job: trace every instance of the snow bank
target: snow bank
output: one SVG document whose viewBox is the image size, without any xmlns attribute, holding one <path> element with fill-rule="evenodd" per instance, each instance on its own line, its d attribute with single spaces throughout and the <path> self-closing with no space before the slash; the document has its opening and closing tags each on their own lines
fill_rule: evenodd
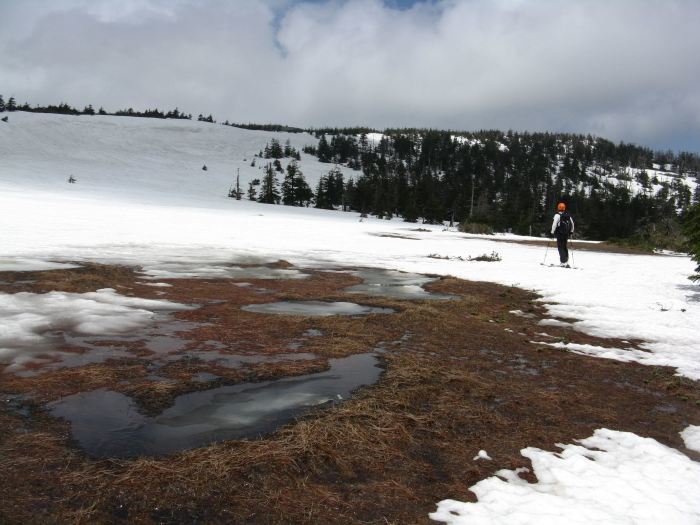
<svg viewBox="0 0 700 525">
<path fill-rule="evenodd" d="M 151 300 L 119 295 L 112 289 L 108 288 L 82 294 L 55 292 L 44 294 L 23 293 L 11 294 L 0 293 L 0 363 L 7 365 L 5 372 L 17 372 L 29 363 L 41 363 L 61 358 L 66 353 L 58 351 L 54 343 L 60 332 L 88 335 L 111 335 L 127 333 L 148 325 L 158 311 L 174 311 L 191 308 L 185 305 L 162 300 Z"/>
<path fill-rule="evenodd" d="M 76 268 L 79 266 L 72 264 L 55 262 L 37 259 L 8 258 L 0 259 L 0 272 L 28 272 Z"/>
<path fill-rule="evenodd" d="M 600 429 L 591 437 L 580 441 L 578 445 L 558 445 L 562 452 L 555 453 L 533 448 L 522 449 L 522 454 L 531 460 L 538 483 L 531 484 L 518 476 L 519 470 L 503 470 L 469 488 L 477 495 L 478 503 L 465 503 L 453 500 L 440 501 L 436 512 L 429 515 L 431 519 L 453 525 L 506 524 L 523 523 L 552 524 L 588 524 L 592 523 L 621 524 L 692 524 L 700 522 L 700 500 L 697 489 L 700 484 L 700 465 L 684 455 L 649 438 L 643 438 L 631 433 Z"/>
<path fill-rule="evenodd" d="M 693 426 L 691 425 L 684 430 L 681 435 L 687 448 L 695 451 L 700 452 L 700 426 Z"/>
</svg>

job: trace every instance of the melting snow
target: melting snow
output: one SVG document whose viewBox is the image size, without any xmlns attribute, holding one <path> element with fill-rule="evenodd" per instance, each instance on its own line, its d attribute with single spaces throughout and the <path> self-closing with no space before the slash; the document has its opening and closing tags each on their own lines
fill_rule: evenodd
<svg viewBox="0 0 700 525">
<path fill-rule="evenodd" d="M 530 459 L 538 482 L 533 484 L 519 477 L 520 470 L 500 470 L 494 476 L 481 481 L 469 488 L 478 498 L 477 503 L 465 503 L 449 499 L 439 502 L 437 511 L 429 515 L 432 519 L 452 525 L 473 525 L 526 523 L 549 524 L 588 524 L 592 523 L 619 524 L 691 524 L 700 522 L 700 499 L 697 491 L 700 484 L 700 464 L 692 461 L 686 456 L 649 438 L 643 438 L 631 433 L 600 429 L 590 437 L 576 444 L 558 445 L 562 450 L 556 453 L 533 448 L 522 449 L 522 455 Z"/>
<path fill-rule="evenodd" d="M 480 450 L 477 455 L 472 459 L 476 461 L 480 459 L 488 460 L 492 460 L 492 459 L 485 450 Z"/>
<path fill-rule="evenodd" d="M 19 372 L 28 364 L 76 358 L 75 354 L 57 351 L 54 343 L 61 332 L 88 335 L 106 335 L 127 333 L 150 324 L 157 311 L 176 311 L 190 308 L 184 305 L 162 300 L 149 300 L 120 295 L 113 289 L 108 288 L 82 294 L 55 292 L 44 294 L 25 293 L 9 294 L 0 293 L 0 364 L 10 365 L 5 368 L 6 372 Z"/>
</svg>

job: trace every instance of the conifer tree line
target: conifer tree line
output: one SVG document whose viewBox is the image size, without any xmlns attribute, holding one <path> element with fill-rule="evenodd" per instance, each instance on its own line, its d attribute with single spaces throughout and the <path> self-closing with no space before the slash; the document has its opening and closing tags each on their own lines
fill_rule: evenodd
<svg viewBox="0 0 700 525">
<path fill-rule="evenodd" d="M 692 203 L 700 201 L 700 193 L 692 194 L 682 177 L 696 178 L 700 172 L 700 156 L 691 153 L 655 152 L 648 148 L 581 135 L 550 133 L 525 133 L 490 131 L 457 134 L 449 131 L 423 130 L 387 130 L 380 141 L 371 144 L 365 134 L 320 135 L 318 145 L 305 147 L 304 152 L 316 155 L 320 161 L 341 164 L 362 172 L 346 183 L 340 192 L 345 205 L 351 209 L 387 218 L 398 216 L 407 221 L 474 223 L 489 225 L 493 230 L 538 235 L 548 229 L 556 202 L 565 201 L 577 219 L 577 229 L 582 235 L 598 239 L 623 238 L 652 231 L 659 234 L 679 232 L 679 225 Z M 668 171 L 671 182 L 659 179 L 653 167 Z M 633 192 L 633 181 L 641 185 L 643 191 Z"/>
<path fill-rule="evenodd" d="M 280 204 L 280 200 L 284 205 L 299 206 L 308 206 L 313 200 L 314 196 L 306 181 L 297 161 L 301 160 L 300 152 L 292 147 L 288 139 L 283 147 L 278 139 L 273 138 L 266 144 L 264 149 L 255 155 L 251 163 L 252 168 L 256 165 L 256 158 L 263 159 L 274 159 L 265 165 L 263 178 L 250 181 L 247 193 L 248 199 L 270 204 Z M 281 173 L 285 172 L 280 159 L 291 158 L 292 162 L 287 165 L 286 174 L 280 188 L 279 182 L 276 177 L 276 172 Z M 228 196 L 232 196 L 231 191 Z"/>
<path fill-rule="evenodd" d="M 142 111 L 137 111 L 130 107 L 125 109 L 121 109 L 111 113 L 107 112 L 102 106 L 96 111 L 91 104 L 86 106 L 81 110 L 62 102 L 56 105 L 39 106 L 41 105 L 30 106 L 28 102 L 18 105 L 14 96 L 11 96 L 6 103 L 3 96 L 0 93 L 0 112 L 11 112 L 16 111 L 73 115 L 104 115 L 137 117 L 171 119 L 184 119 L 191 120 L 193 115 L 182 112 L 178 108 L 165 112 L 155 108 Z M 204 117 L 200 114 L 198 120 L 214 123 L 213 116 Z"/>
<path fill-rule="evenodd" d="M 276 159 L 276 160 L 289 157 L 293 158 L 299 161 L 301 158 L 300 154 L 291 144 L 288 139 L 283 147 L 278 140 L 273 138 L 271 141 L 266 144 L 265 148 L 258 153 L 258 157 L 268 159 Z"/>
</svg>

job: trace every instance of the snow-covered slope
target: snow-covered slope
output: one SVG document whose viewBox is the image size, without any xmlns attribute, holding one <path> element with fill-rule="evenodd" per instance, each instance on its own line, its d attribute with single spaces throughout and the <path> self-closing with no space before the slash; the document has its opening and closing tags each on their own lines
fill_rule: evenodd
<svg viewBox="0 0 700 525">
<path fill-rule="evenodd" d="M 9 115 L 9 121 L 0 125 L 0 185 L 15 185 L 20 180 L 25 187 L 53 192 L 67 184 L 68 176 L 75 176 L 81 192 L 128 196 L 133 199 L 153 201 L 173 200 L 195 203 L 202 198 L 208 199 L 225 198 L 239 171 L 241 186 L 244 192 L 250 180 L 261 177 L 263 166 L 270 160 L 256 159 L 256 166 L 251 166 L 254 155 L 260 152 L 271 139 L 276 138 L 283 146 L 287 140 L 299 151 L 306 145 L 316 145 L 317 139 L 310 134 L 280 133 L 247 130 L 203 122 L 110 116 L 72 116 L 16 112 Z M 302 153 L 301 168 L 309 184 L 314 188 L 321 175 L 327 172 L 334 166 L 318 162 L 316 158 Z M 353 174 L 352 170 L 342 168 L 347 178 Z M 285 167 L 292 159 L 281 159 Z M 201 170 L 206 163 L 207 171 Z"/>
</svg>

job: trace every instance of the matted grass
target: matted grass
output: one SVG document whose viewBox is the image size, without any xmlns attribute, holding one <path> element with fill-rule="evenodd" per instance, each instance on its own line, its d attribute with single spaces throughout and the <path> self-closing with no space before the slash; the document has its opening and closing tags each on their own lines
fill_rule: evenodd
<svg viewBox="0 0 700 525">
<path fill-rule="evenodd" d="M 48 372 L 29 379 L 0 374 L 0 391 L 28 397 L 4 404 L 0 412 L 0 523 L 429 523 L 427 515 L 441 498 L 474 499 L 467 487 L 500 469 L 529 465 L 518 451 L 528 445 L 552 450 L 555 443 L 586 437 L 599 427 L 636 432 L 700 458 L 684 448 L 678 432 L 690 424 L 700 424 L 700 386 L 695 382 L 675 377 L 671 369 L 597 359 L 531 344 L 544 312 L 533 294 L 514 288 L 447 278 L 428 286 L 432 291 L 458 295 L 458 301 L 399 301 L 343 294 L 342 289 L 359 281 L 349 274 L 320 272 L 303 281 L 251 281 L 251 287 L 236 287 L 228 280 L 168 280 L 172 287 L 157 289 L 139 284 L 132 269 L 93 265 L 86 269 L 22 274 L 21 278 L 38 281 L 12 289 L 85 291 L 119 284 L 121 293 L 200 304 L 201 308 L 174 315 L 196 327 L 178 335 L 189 341 L 186 350 L 194 353 L 216 341 L 222 352 L 270 355 L 289 352 L 289 342 L 300 341 L 299 351 L 315 353 L 319 359 L 260 363 L 229 369 L 196 359 L 172 363 L 157 372 L 171 381 L 158 383 L 148 379 L 149 352 L 141 351 L 132 359 Z M 69 424 L 48 416 L 42 404 L 68 394 L 104 387 L 133 396 L 144 413 L 158 413 L 180 394 L 219 385 L 304 374 L 326 368 L 328 358 L 372 351 L 379 346 L 385 371 L 379 382 L 340 404 L 320 408 L 263 438 L 219 443 L 166 457 L 128 460 L 92 460 L 71 441 Z M 348 300 L 398 310 L 396 314 L 323 318 L 260 315 L 239 310 L 241 305 L 272 300 Z M 579 343 L 619 346 L 619 341 L 600 339 L 563 328 L 546 327 L 551 336 Z M 190 380 L 196 372 L 210 372 L 222 377 L 214 385 Z M 473 461 L 478 450 L 486 449 L 494 461 Z M 531 319 L 507 313 L 516 309 L 532 314 Z M 322 334 L 313 338 L 302 336 L 311 327 Z"/>
</svg>

